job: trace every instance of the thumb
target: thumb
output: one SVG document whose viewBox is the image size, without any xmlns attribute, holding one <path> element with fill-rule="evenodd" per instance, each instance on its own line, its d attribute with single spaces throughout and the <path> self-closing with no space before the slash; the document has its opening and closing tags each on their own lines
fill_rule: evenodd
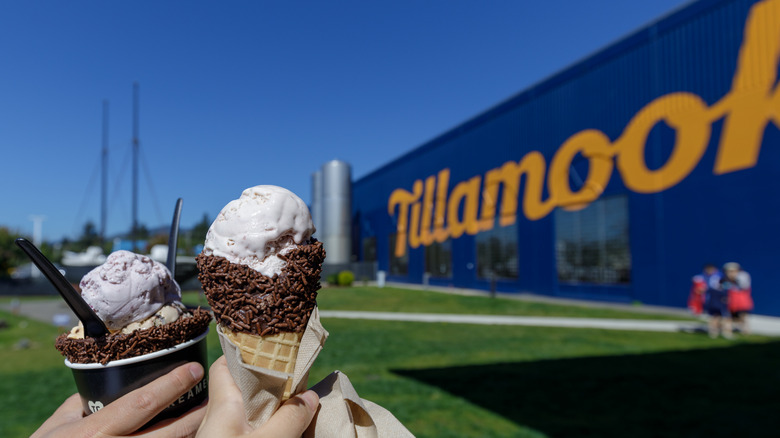
<svg viewBox="0 0 780 438">
<path fill-rule="evenodd" d="M 319 396 L 313 391 L 310 390 L 303 393 L 299 394 L 285 402 L 263 426 L 257 430 L 253 436 L 261 437 L 296 438 L 300 437 L 310 424 L 319 406 Z"/>
</svg>

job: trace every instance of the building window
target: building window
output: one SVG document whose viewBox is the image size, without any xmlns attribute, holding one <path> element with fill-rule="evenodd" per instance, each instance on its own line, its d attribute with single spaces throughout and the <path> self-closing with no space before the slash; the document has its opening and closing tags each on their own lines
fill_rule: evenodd
<svg viewBox="0 0 780 438">
<path fill-rule="evenodd" d="M 362 261 L 369 262 L 373 262 L 377 260 L 376 241 L 376 237 L 367 237 L 362 239 Z"/>
<path fill-rule="evenodd" d="M 432 277 L 448 278 L 452 276 L 452 260 L 451 241 L 448 239 L 441 243 L 435 242 L 425 247 L 425 271 Z"/>
<path fill-rule="evenodd" d="M 396 275 L 403 276 L 408 275 L 408 250 L 400 257 L 395 256 L 395 250 L 397 235 L 398 234 L 394 233 L 389 236 L 389 267 L 390 275 Z"/>
<path fill-rule="evenodd" d="M 519 266 L 518 253 L 517 224 L 505 227 L 497 226 L 490 230 L 479 233 L 475 237 L 477 248 L 477 277 L 485 279 L 496 278 L 517 279 Z"/>
<path fill-rule="evenodd" d="M 631 265 L 628 231 L 629 225 L 627 196 L 623 195 L 596 200 L 580 211 L 566 211 L 559 208 L 555 213 L 557 274 L 559 281 L 571 283 L 581 282 L 603 284 L 629 284 Z"/>
</svg>

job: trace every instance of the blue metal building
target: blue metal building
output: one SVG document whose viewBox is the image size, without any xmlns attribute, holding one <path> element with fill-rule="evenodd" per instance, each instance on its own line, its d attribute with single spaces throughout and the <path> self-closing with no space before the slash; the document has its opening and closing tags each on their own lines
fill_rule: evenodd
<svg viewBox="0 0 780 438">
<path fill-rule="evenodd" d="M 486 289 L 494 278 L 500 291 L 685 307 L 691 278 L 706 263 L 739 262 L 752 276 L 756 313 L 780 315 L 780 256 L 780 87 L 777 80 L 780 57 L 780 0 L 702 0 L 677 11 L 464 123 L 352 183 L 353 255 L 359 261 L 374 261 L 394 281 Z"/>
</svg>

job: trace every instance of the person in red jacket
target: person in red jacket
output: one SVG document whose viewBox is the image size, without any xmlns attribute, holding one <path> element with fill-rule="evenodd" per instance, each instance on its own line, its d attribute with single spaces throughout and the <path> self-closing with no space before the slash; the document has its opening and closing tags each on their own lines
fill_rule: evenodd
<svg viewBox="0 0 780 438">
<path fill-rule="evenodd" d="M 694 315 L 702 315 L 706 302 L 707 291 L 711 288 L 719 287 L 720 283 L 721 275 L 716 266 L 712 264 L 705 264 L 703 268 L 702 273 L 697 275 L 692 278 L 692 284 L 688 299 L 688 307 Z"/>
<path fill-rule="evenodd" d="M 749 334 L 749 327 L 747 321 L 747 313 L 755 308 L 752 297 L 751 276 L 737 263 L 731 262 L 725 264 L 723 268 L 724 275 L 721 281 L 721 287 L 728 292 L 728 306 L 735 328 L 744 334 Z"/>
</svg>

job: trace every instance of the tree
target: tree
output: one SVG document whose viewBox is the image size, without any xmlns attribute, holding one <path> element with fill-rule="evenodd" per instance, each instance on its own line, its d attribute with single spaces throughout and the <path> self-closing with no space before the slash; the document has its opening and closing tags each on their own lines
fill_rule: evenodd
<svg viewBox="0 0 780 438">
<path fill-rule="evenodd" d="M 150 234 L 148 228 L 144 224 L 140 224 L 131 230 L 131 238 L 135 240 L 145 240 L 149 238 Z"/>
<path fill-rule="evenodd" d="M 82 234 L 78 241 L 79 246 L 83 247 L 82 251 L 91 246 L 100 246 L 101 242 L 101 238 L 98 232 L 94 223 L 90 221 L 87 221 L 84 226 Z"/>
<path fill-rule="evenodd" d="M 53 262 L 61 262 L 61 249 L 57 245 L 53 245 L 48 242 L 42 242 L 39 249 L 43 255 Z"/>
<path fill-rule="evenodd" d="M 95 224 L 88 220 L 84 225 L 82 230 L 82 234 L 74 241 L 64 238 L 61 243 L 61 249 L 75 252 L 82 252 L 91 246 L 101 246 L 102 244 L 101 238 L 98 233 Z"/>
<path fill-rule="evenodd" d="M 21 250 L 15 245 L 15 240 L 21 236 L 6 227 L 0 227 L 0 277 L 6 277 L 10 276 L 12 270 L 26 261 L 25 257 Z"/>
<path fill-rule="evenodd" d="M 159 234 L 152 236 L 147 240 L 145 250 L 148 254 L 150 252 L 152 247 L 156 245 L 168 245 L 169 236 L 165 234 Z"/>
<path fill-rule="evenodd" d="M 198 239 L 202 241 L 205 240 L 206 235 L 210 227 L 211 223 L 206 213 L 204 213 L 201 221 L 196 224 L 192 229 L 193 238 Z"/>
<path fill-rule="evenodd" d="M 207 233 L 211 223 L 207 214 L 204 212 L 202 219 L 197 223 L 190 230 L 181 232 L 180 234 L 179 245 L 180 253 L 191 255 L 195 255 L 195 248 L 199 245 L 203 245 Z"/>
</svg>

